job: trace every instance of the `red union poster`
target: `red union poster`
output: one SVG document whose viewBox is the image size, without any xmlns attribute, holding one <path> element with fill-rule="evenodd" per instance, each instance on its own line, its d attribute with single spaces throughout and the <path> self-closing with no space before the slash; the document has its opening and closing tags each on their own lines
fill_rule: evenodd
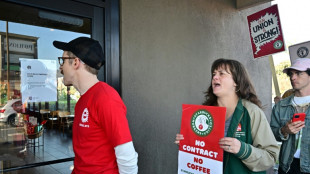
<svg viewBox="0 0 310 174">
<path fill-rule="evenodd" d="M 279 14 L 277 5 L 274 5 L 270 7 L 251 15 L 247 16 L 252 47 L 254 58 L 256 58 L 264 56 L 283 51 L 285 50 L 282 30 L 281 27 Z"/>
<path fill-rule="evenodd" d="M 178 170 L 178 174 L 222 174 L 223 172 L 223 150 L 219 146 L 219 140 L 224 137 L 225 122 L 225 118 L 226 108 L 222 107 L 207 106 L 197 105 L 191 105 L 183 104 L 182 107 L 183 112 L 182 115 L 181 129 L 180 133 L 184 135 L 184 140 L 180 141 L 179 147 Z"/>
</svg>

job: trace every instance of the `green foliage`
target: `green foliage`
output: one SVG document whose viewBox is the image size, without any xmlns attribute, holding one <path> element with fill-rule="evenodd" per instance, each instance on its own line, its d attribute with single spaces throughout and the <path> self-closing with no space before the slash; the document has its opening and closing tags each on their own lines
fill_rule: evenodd
<svg viewBox="0 0 310 174">
<path fill-rule="evenodd" d="M 278 75 L 282 75 L 285 74 L 281 71 L 284 71 L 282 70 L 290 66 L 290 62 L 288 61 L 284 61 L 275 66 L 276 74 Z"/>
<path fill-rule="evenodd" d="M 58 94 L 59 96 L 58 95 L 59 99 L 60 100 L 66 100 L 67 98 L 67 93 L 66 89 L 61 89 Z"/>
</svg>

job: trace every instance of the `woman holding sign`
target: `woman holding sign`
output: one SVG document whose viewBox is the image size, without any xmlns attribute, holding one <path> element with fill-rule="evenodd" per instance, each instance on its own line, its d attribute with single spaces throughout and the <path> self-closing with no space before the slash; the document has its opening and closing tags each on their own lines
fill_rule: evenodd
<svg viewBox="0 0 310 174">
<path fill-rule="evenodd" d="M 206 99 L 203 105 L 226 107 L 225 130 L 225 137 L 219 140 L 219 145 L 224 151 L 224 174 L 241 174 L 258 172 L 259 173 L 266 173 L 266 170 L 273 166 L 277 159 L 279 151 L 279 148 L 271 130 L 268 122 L 264 113 L 261 109 L 261 103 L 258 98 L 244 66 L 239 62 L 235 60 L 223 59 L 218 59 L 213 64 L 211 69 L 212 77 L 211 85 L 206 92 Z M 177 134 L 175 143 L 179 143 L 180 140 L 184 139 L 183 135 Z"/>
</svg>

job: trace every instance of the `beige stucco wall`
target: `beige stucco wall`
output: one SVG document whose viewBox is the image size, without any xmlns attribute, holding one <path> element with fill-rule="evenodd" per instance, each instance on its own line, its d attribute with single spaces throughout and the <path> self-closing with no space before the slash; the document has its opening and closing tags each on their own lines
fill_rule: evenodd
<svg viewBox="0 0 310 174">
<path fill-rule="evenodd" d="M 271 73 L 267 57 L 254 60 L 252 55 L 246 16 L 271 5 L 268 3 L 241 10 L 235 9 L 235 0 L 121 0 L 120 8 L 121 12 L 121 74 L 122 96 L 128 110 L 128 118 L 135 146 L 139 156 L 139 174 L 172 174 L 177 173 L 177 158 L 178 146 L 173 143 L 177 132 L 179 132 L 182 112 L 181 108 L 183 103 L 190 104 L 201 104 L 204 99 L 204 92 L 210 84 L 211 77 L 210 68 L 213 61 L 217 58 L 229 58 L 241 61 L 247 68 L 260 98 L 265 106 L 265 112 L 269 119 L 271 110 Z"/>
</svg>

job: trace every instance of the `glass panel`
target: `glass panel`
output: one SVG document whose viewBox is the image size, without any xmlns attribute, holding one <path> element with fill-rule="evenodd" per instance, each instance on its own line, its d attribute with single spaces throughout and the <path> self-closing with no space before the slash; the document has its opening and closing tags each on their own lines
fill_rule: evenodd
<svg viewBox="0 0 310 174">
<path fill-rule="evenodd" d="M 83 18 L 50 12 L 8 3 L 0 2 L 0 42 L 1 40 L 0 53 L 1 57 L 0 62 L 0 128 L 0 160 L 4 168 L 16 167 L 27 164 L 66 158 L 74 156 L 71 139 L 71 126 L 64 121 L 73 119 L 75 105 L 80 96 L 77 90 L 73 87 L 65 87 L 62 81 L 64 76 L 59 72 L 59 66 L 57 57 L 62 56 L 62 51 L 55 48 L 51 43 L 55 40 L 63 41 L 67 42 L 73 39 L 81 36 L 90 37 L 91 20 Z M 7 15 L 13 13 L 23 8 L 24 15 L 17 14 L 16 16 Z M 47 92 L 47 88 L 52 91 L 55 90 L 55 96 L 50 97 L 51 93 Z M 68 163 L 63 163 L 68 165 L 68 171 L 73 162 Z M 52 73 L 56 74 L 54 80 L 50 77 Z M 30 64 L 24 67 L 25 62 L 30 62 Z M 59 117 L 59 115 L 65 115 L 65 117 Z M 3 9 L 8 13 L 4 14 Z M 38 61 L 41 66 L 37 66 Z M 26 79 L 22 74 L 26 74 Z M 27 90 L 32 88 L 37 90 Z M 9 8 L 11 13 L 7 12 Z M 7 52 L 7 44 L 9 49 Z"/>
</svg>

